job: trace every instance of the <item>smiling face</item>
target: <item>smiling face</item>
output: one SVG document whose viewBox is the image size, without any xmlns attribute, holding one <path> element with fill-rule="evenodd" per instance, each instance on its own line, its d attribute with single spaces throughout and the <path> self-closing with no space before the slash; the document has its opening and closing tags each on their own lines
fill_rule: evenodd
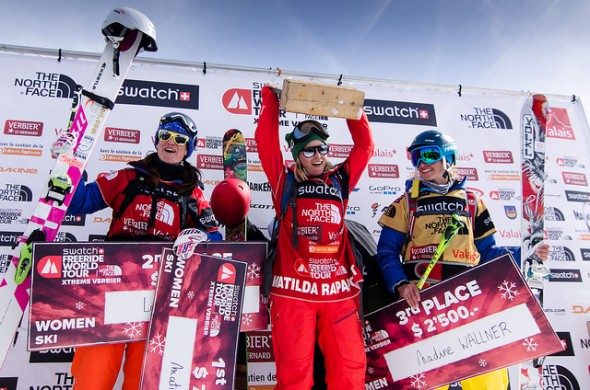
<svg viewBox="0 0 590 390">
<path fill-rule="evenodd" d="M 327 164 L 327 155 L 321 155 L 318 150 L 314 150 L 313 156 L 307 158 L 304 154 L 304 149 L 317 147 L 325 144 L 319 140 L 315 140 L 310 142 L 298 153 L 298 157 L 300 162 L 302 166 L 309 175 L 313 177 L 318 177 L 322 175 L 325 171 Z"/>
<path fill-rule="evenodd" d="M 445 184 L 449 181 L 447 177 L 443 176 L 446 171 L 443 164 L 443 160 L 440 160 L 431 164 L 427 164 L 422 161 L 419 164 L 417 168 L 416 168 L 420 177 L 425 180 L 431 182 L 438 184 Z"/>
<path fill-rule="evenodd" d="M 183 160 L 187 153 L 187 144 L 180 145 L 175 142 L 174 137 L 177 133 L 172 132 L 172 137 L 165 141 L 163 139 L 159 139 L 156 148 L 157 153 L 160 160 L 168 164 L 173 164 L 177 165 Z"/>
</svg>

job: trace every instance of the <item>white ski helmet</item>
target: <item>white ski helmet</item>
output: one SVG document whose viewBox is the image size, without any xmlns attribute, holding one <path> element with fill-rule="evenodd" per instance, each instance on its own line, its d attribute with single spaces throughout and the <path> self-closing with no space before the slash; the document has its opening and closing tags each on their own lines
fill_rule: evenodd
<svg viewBox="0 0 590 390">
<path fill-rule="evenodd" d="M 103 22 L 101 30 L 104 36 L 116 45 L 121 42 L 130 31 L 137 30 L 143 33 L 142 41 L 139 48 L 148 51 L 157 51 L 156 38 L 156 32 L 155 27 L 149 18 L 140 12 L 132 8 L 126 7 L 122 7 L 112 10 Z"/>
</svg>

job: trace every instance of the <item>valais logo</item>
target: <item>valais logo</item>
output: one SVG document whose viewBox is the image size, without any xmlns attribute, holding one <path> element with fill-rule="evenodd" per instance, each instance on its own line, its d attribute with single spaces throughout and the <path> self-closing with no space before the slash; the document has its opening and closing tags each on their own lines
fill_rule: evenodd
<svg viewBox="0 0 590 390">
<path fill-rule="evenodd" d="M 60 278 L 62 271 L 62 265 L 61 256 L 44 256 L 37 264 L 37 271 L 42 277 L 49 278 Z"/>
<path fill-rule="evenodd" d="M 222 264 L 218 271 L 217 281 L 221 283 L 234 284 L 235 284 L 236 274 L 236 270 L 235 268 L 232 264 L 228 263 L 224 263 L 226 264 Z"/>
<path fill-rule="evenodd" d="M 566 109 L 562 108 L 551 108 L 548 115 L 547 122 L 547 129 L 546 133 L 547 137 L 554 138 L 558 138 L 571 140 L 575 140 L 574 132 L 571 125 L 568 114 Z"/>
<path fill-rule="evenodd" d="M 230 89 L 224 93 L 222 99 L 222 103 L 226 110 L 234 114 L 243 114 L 247 115 L 251 114 L 252 110 L 252 92 L 247 89 Z"/>
</svg>

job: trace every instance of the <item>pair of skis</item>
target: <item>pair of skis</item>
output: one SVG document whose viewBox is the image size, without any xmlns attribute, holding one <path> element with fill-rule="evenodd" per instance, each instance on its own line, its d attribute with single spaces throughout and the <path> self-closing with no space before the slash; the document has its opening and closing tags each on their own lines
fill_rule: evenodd
<svg viewBox="0 0 590 390">
<path fill-rule="evenodd" d="M 545 147 L 548 103 L 546 97 L 540 93 L 528 97 L 523 106 L 521 114 L 521 164 L 522 194 L 523 204 L 521 226 L 522 235 L 521 266 L 524 278 L 540 305 L 543 306 L 543 296 L 544 280 L 548 278 L 550 271 L 535 254 L 536 247 L 544 240 L 544 195 L 545 171 Z M 528 362 L 521 363 L 519 374 L 520 378 L 519 389 L 543 389 L 543 381 L 542 376 L 544 357 Z"/>
<path fill-rule="evenodd" d="M 29 301 L 30 280 L 28 276 L 31 266 L 31 247 L 33 242 L 54 240 L 60 228 L 76 187 L 80 180 L 109 114 L 125 77 L 133 61 L 140 50 L 157 51 L 155 27 L 147 17 L 138 11 L 131 8 L 122 7 L 114 10 L 105 18 L 101 30 L 106 40 L 106 45 L 87 89 L 80 90 L 74 99 L 66 132 L 69 142 L 69 147 L 60 152 L 51 171 L 51 175 L 42 191 L 37 204 L 22 235 L 18 239 L 14 249 L 14 253 L 4 278 L 0 283 L 0 363 L 3 363 L 16 330 Z"/>
</svg>

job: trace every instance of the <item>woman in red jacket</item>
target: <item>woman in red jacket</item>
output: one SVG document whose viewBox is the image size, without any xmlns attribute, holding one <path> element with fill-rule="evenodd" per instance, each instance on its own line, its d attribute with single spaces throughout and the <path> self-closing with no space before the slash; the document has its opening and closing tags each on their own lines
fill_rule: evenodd
<svg viewBox="0 0 590 390">
<path fill-rule="evenodd" d="M 277 368 L 277 389 L 310 389 L 313 383 L 313 354 L 316 337 L 325 358 L 326 366 L 326 381 L 330 389 L 363 389 L 366 363 L 359 311 L 359 282 L 362 278 L 349 245 L 344 219 L 349 196 L 373 154 L 374 145 L 367 117 L 364 112 L 359 120 L 346 120 L 354 144 L 347 159 L 342 163 L 334 166 L 328 162 L 328 133 L 320 122 L 309 120 L 301 122 L 286 137 L 296 165 L 289 168 L 282 158 L 279 136 L 279 99 L 269 86 L 262 88 L 262 107 L 255 135 L 260 160 L 272 188 L 272 196 L 277 218 L 281 218 L 281 200 L 288 175 L 295 178 L 294 194 L 280 222 L 276 255 L 272 271 L 272 284 L 270 288 L 270 305 L 274 354 Z"/>
<path fill-rule="evenodd" d="M 151 153 L 141 160 L 130 163 L 130 167 L 102 177 L 91 183 L 80 182 L 67 212 L 73 215 L 89 214 L 108 207 L 113 208 L 113 216 L 106 240 L 113 241 L 174 241 L 182 231 L 189 232 L 195 228 L 205 232 L 209 240 L 221 240 L 218 224 L 203 192 L 200 171 L 185 160 L 194 152 L 197 136 L 197 129 L 192 119 L 184 114 L 173 112 L 161 117 L 154 141 L 157 153 Z M 134 390 L 139 389 L 145 345 L 144 341 L 97 345 L 76 348 L 71 370 L 75 379 L 74 388 L 84 390 L 111 390 L 115 384 L 125 356 L 123 390 Z"/>
</svg>

